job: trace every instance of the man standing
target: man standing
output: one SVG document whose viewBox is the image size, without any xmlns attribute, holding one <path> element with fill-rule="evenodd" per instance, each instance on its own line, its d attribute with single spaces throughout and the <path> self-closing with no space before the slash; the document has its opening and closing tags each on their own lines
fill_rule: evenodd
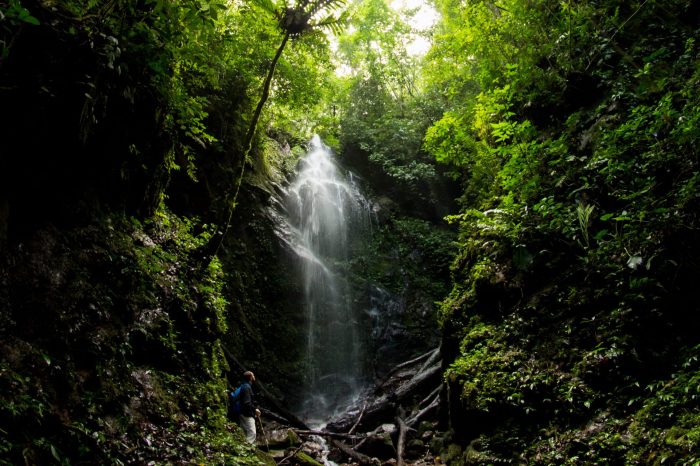
<svg viewBox="0 0 700 466">
<path fill-rule="evenodd" d="M 243 373 L 243 375 L 245 381 L 241 387 L 240 400 L 240 424 L 244 431 L 248 442 L 254 445 L 256 438 L 256 427 L 255 418 L 260 416 L 260 410 L 255 407 L 254 396 L 252 389 L 252 385 L 255 381 L 255 377 L 252 371 L 247 371 Z"/>
</svg>

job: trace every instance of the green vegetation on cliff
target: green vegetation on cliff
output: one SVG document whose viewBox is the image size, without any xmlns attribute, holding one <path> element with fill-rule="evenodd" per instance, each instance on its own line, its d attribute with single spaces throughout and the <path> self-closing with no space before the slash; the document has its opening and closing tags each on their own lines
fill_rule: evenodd
<svg viewBox="0 0 700 466">
<path fill-rule="evenodd" d="M 227 386 L 237 383 L 239 368 L 229 368 L 220 345 L 252 347 L 245 357 L 260 348 L 263 316 L 245 301 L 260 294 L 251 286 L 233 278 L 259 278 L 248 271 L 276 268 L 274 253 L 267 264 L 255 265 L 258 256 L 240 254 L 257 223 L 251 218 L 266 205 L 257 201 L 283 179 L 295 156 L 279 147 L 290 131 L 305 139 L 319 108 L 324 83 L 330 75 L 327 37 L 309 33 L 288 47 L 276 70 L 275 105 L 266 107 L 249 161 L 247 208 L 234 218 L 236 237 L 230 237 L 217 258 L 206 257 L 207 246 L 224 224 L 228 195 L 243 162 L 242 140 L 280 37 L 276 20 L 253 5 L 210 1 L 70 1 L 47 2 L 14 0 L 0 5 L 0 303 L 1 363 L 0 461 L 7 464 L 192 462 L 258 465 L 261 461 L 225 418 Z M 240 359 L 257 369 L 258 360 L 275 367 L 265 355 Z M 279 145 L 269 140 L 267 129 L 273 122 Z"/>
<path fill-rule="evenodd" d="M 116 216 L 101 217 L 99 223 L 67 230 L 45 229 L 26 239 L 21 248 L 7 255 L 3 264 L 2 331 L 0 434 L 0 461 L 4 464 L 71 464 L 83 462 L 109 464 L 192 461 L 227 464 L 261 464 L 251 447 L 245 445 L 239 432 L 227 423 L 223 408 L 228 385 L 223 375 L 229 368 L 219 344 L 227 328 L 224 313 L 227 303 L 222 294 L 221 265 L 214 260 L 205 274 L 195 278 L 191 273 L 191 253 L 208 238 L 208 234 L 192 235 L 192 224 L 166 212 L 160 212 L 146 224 Z"/>
<path fill-rule="evenodd" d="M 698 148 L 700 113 L 697 2 L 528 2 L 515 0 L 499 2 L 439 3 L 443 18 L 426 68 L 431 85 L 443 90 L 445 114 L 426 131 L 425 147 L 464 181 L 463 212 L 450 218 L 460 224 L 460 251 L 453 265 L 454 288 L 441 306 L 446 352 L 454 361 L 447 370 L 452 424 L 465 451 L 451 460 L 467 464 L 513 461 L 531 464 L 696 464 L 700 459 L 700 409 L 697 300 L 693 277 L 698 277 L 698 207 L 700 198 Z"/>
</svg>

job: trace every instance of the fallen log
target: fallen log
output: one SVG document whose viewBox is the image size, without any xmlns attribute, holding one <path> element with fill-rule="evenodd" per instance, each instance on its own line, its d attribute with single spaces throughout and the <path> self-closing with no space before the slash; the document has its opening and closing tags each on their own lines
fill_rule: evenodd
<svg viewBox="0 0 700 466">
<path fill-rule="evenodd" d="M 340 441 L 336 440 L 331 440 L 332 445 L 339 449 L 343 453 L 363 465 L 372 465 L 373 463 L 372 459 L 368 456 L 358 452 L 354 450 Z"/>
<path fill-rule="evenodd" d="M 399 364 L 392 369 L 387 375 L 384 379 L 388 379 L 401 370 L 424 361 L 425 360 L 430 358 L 436 351 L 439 353 L 439 347 L 429 351 L 413 359 L 404 362 Z"/>
<path fill-rule="evenodd" d="M 441 348 L 439 347 L 432 351 L 430 356 L 421 367 L 418 372 L 420 373 L 423 372 L 440 361 L 441 359 Z"/>
<path fill-rule="evenodd" d="M 366 437 L 363 435 L 357 435 L 341 433 L 324 431 L 314 430 L 306 430 L 292 429 L 296 434 L 303 436 L 307 436 L 312 435 L 333 438 L 345 439 L 352 440 L 360 440 Z"/>
<path fill-rule="evenodd" d="M 359 415 L 357 420 L 350 430 L 349 429 L 348 434 L 353 434 L 362 419 L 362 417 L 367 406 L 367 402 L 366 401 L 363 403 L 363 407 Z"/>
<path fill-rule="evenodd" d="M 418 406 L 419 408 L 423 408 L 425 406 L 435 398 L 436 395 L 437 397 L 442 389 L 442 384 L 441 384 L 421 401 Z"/>
<path fill-rule="evenodd" d="M 363 412 L 363 416 L 361 421 L 354 417 L 340 419 L 335 421 L 327 426 L 328 430 L 339 432 L 347 432 L 355 423 L 359 426 L 367 426 L 376 425 L 382 422 L 392 422 L 393 417 L 397 404 L 403 402 L 411 402 L 411 398 L 421 397 L 435 385 L 439 385 L 441 370 L 441 364 L 439 360 L 422 372 L 416 374 L 410 379 L 404 382 L 395 390 L 375 399 Z"/>
<path fill-rule="evenodd" d="M 366 433 L 364 438 L 356 445 L 352 448 L 355 450 L 358 450 L 362 448 L 368 440 L 370 440 L 372 437 L 377 436 L 382 429 L 382 426 L 379 426 L 370 432 Z"/>
<path fill-rule="evenodd" d="M 306 453 L 302 451 L 298 451 L 294 454 L 294 458 L 303 465 L 310 466 L 324 466 L 320 462 L 316 460 Z"/>
<path fill-rule="evenodd" d="M 401 364 L 392 370 L 374 390 L 375 395 L 394 391 L 403 381 L 412 379 L 439 361 L 441 357 L 441 349 L 439 347 L 419 357 Z"/>
<path fill-rule="evenodd" d="M 356 422 L 358 427 L 376 425 L 391 419 L 392 414 L 395 410 L 395 405 L 392 400 L 386 397 L 381 397 L 367 406 L 363 413 L 363 417 L 358 424 L 356 417 L 345 417 L 334 421 L 326 426 L 326 430 L 331 430 L 337 432 L 348 432 Z"/>
<path fill-rule="evenodd" d="M 430 382 L 431 378 L 438 376 L 441 372 L 441 365 L 439 361 L 432 366 L 417 374 L 410 380 L 406 383 L 400 386 L 396 391 L 394 395 L 396 400 L 401 401 L 418 392 L 424 387 L 424 385 Z"/>
<path fill-rule="evenodd" d="M 287 464 L 289 459 L 293 457 L 295 457 L 296 454 L 301 451 L 301 446 L 298 447 L 291 451 L 291 453 L 280 460 L 277 464 L 280 465 Z"/>
<path fill-rule="evenodd" d="M 437 394 L 434 399 L 429 405 L 424 408 L 420 410 L 414 415 L 407 420 L 406 423 L 408 426 L 412 427 L 419 422 L 429 414 L 432 410 L 436 410 L 439 406 L 440 399 L 439 398 L 439 394 Z"/>
</svg>

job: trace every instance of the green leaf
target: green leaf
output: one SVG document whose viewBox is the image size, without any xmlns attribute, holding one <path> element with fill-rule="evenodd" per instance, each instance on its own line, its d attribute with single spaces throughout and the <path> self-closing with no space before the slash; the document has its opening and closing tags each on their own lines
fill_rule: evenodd
<svg viewBox="0 0 700 466">
<path fill-rule="evenodd" d="M 521 244 L 516 246 L 513 255 L 513 262 L 516 268 L 524 271 L 528 269 L 531 265 L 533 261 L 533 257 L 531 253 L 527 249 L 524 245 Z"/>
<path fill-rule="evenodd" d="M 30 15 L 26 15 L 25 17 L 24 15 L 20 17 L 21 20 L 27 23 L 35 25 L 40 25 L 40 23 L 38 19 Z"/>
<path fill-rule="evenodd" d="M 609 232 L 609 230 L 605 229 L 601 230 L 600 230 L 594 237 L 596 241 L 601 241 Z"/>
<path fill-rule="evenodd" d="M 54 445 L 50 445 L 50 448 L 52 456 L 58 461 L 60 462 L 61 460 L 57 450 Z"/>
</svg>

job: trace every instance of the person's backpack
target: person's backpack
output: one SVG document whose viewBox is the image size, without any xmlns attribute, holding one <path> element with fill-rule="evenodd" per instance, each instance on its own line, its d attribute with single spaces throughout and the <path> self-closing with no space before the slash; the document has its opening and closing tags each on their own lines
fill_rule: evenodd
<svg viewBox="0 0 700 466">
<path fill-rule="evenodd" d="M 228 404 L 228 413 L 230 418 L 236 418 L 240 415 L 241 411 L 241 405 L 240 400 L 242 389 L 244 385 L 248 385 L 247 383 L 243 383 L 237 388 L 233 391 L 229 393 Z"/>
</svg>

